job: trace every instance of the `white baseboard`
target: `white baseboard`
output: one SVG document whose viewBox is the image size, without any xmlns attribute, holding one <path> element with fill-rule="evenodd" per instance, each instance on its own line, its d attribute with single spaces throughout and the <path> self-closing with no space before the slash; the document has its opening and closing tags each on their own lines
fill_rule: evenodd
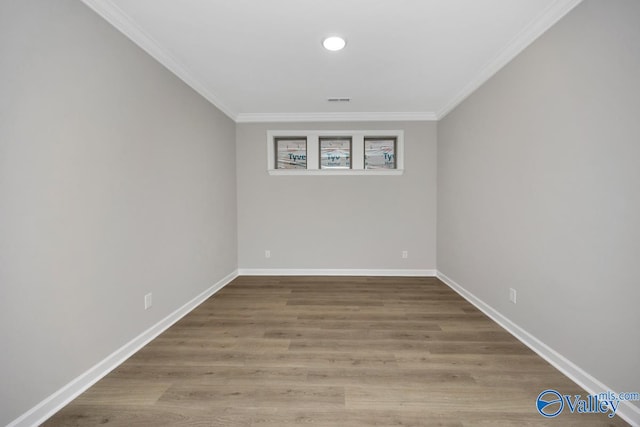
<svg viewBox="0 0 640 427">
<path fill-rule="evenodd" d="M 505 329 L 520 341 L 589 393 L 594 394 L 607 391 L 624 391 L 634 392 L 638 390 L 614 390 L 598 380 L 531 334 L 513 322 L 489 305 L 438 270 L 437 277 L 469 302 Z M 634 426 L 640 426 L 640 409 L 629 401 L 623 401 L 615 414 Z M 534 407 L 534 401 L 531 406 Z"/>
<path fill-rule="evenodd" d="M 437 277 L 532 350 L 575 382 L 589 393 L 595 394 L 611 389 L 516 324 L 444 274 L 436 270 L 397 270 L 387 269 L 381 270 L 361 269 L 238 269 L 225 277 L 116 351 L 87 371 L 10 423 L 7 427 L 37 426 L 43 422 L 122 363 L 132 355 L 238 276 L 242 275 L 331 276 L 410 276 Z M 634 426 L 640 426 L 640 409 L 630 402 L 621 402 L 616 414 Z"/>
<path fill-rule="evenodd" d="M 10 423 L 7 427 L 38 426 L 79 395 L 105 376 L 131 356 L 211 296 L 220 290 L 238 276 L 237 269 L 185 304 L 117 350 L 100 362 L 42 401 L 34 407 Z"/>
<path fill-rule="evenodd" d="M 239 275 L 254 276 L 368 276 L 372 277 L 379 276 L 389 276 L 436 277 L 437 270 L 421 269 L 265 269 L 241 268 L 237 270 Z"/>
</svg>

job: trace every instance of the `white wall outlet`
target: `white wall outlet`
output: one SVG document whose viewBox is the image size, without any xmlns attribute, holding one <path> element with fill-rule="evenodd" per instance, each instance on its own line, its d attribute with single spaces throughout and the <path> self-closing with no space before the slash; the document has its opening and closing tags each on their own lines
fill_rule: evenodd
<svg viewBox="0 0 640 427">
<path fill-rule="evenodd" d="M 152 293 L 149 293 L 144 296 L 144 309 L 147 310 L 152 307 Z"/>
<path fill-rule="evenodd" d="M 271 251 L 269 250 L 265 250 L 265 258 L 270 258 L 271 256 Z"/>
<path fill-rule="evenodd" d="M 408 257 L 408 252 L 407 250 L 403 250 L 401 255 L 403 259 L 407 259 Z"/>
<path fill-rule="evenodd" d="M 511 288 L 509 290 L 509 300 L 514 304 L 516 304 L 517 300 L 517 293 L 515 289 Z"/>
</svg>

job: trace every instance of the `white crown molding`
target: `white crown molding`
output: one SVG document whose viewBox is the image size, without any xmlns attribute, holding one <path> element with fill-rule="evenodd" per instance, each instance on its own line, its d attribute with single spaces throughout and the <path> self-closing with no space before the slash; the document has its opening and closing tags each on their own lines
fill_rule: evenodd
<svg viewBox="0 0 640 427">
<path fill-rule="evenodd" d="M 236 116 L 237 123 L 284 122 L 332 122 L 375 121 L 433 121 L 437 120 L 436 114 L 432 112 L 327 112 L 323 113 L 241 113 Z"/>
<path fill-rule="evenodd" d="M 110 372 L 175 323 L 228 284 L 238 276 L 239 271 L 235 270 L 212 286 L 164 318 L 79 376 L 10 423 L 6 427 L 38 426 Z"/>
<path fill-rule="evenodd" d="M 235 120 L 237 113 L 204 85 L 188 70 L 176 60 L 149 35 L 138 26 L 134 22 L 127 14 L 109 0 L 83 0 L 81 1 L 113 26 L 194 90 L 232 119 Z"/>
<path fill-rule="evenodd" d="M 589 393 L 595 394 L 615 389 L 607 386 L 571 361 L 525 330 L 501 313 L 438 270 L 437 277 L 448 286 L 498 324 L 529 348 Z M 616 415 L 633 425 L 640 426 L 640 408 L 629 401 L 622 401 L 617 411 Z"/>
<path fill-rule="evenodd" d="M 238 275 L 245 276 L 367 276 L 371 277 L 382 276 L 415 277 L 436 277 L 436 270 L 428 269 L 280 269 L 238 268 Z"/>
<path fill-rule="evenodd" d="M 123 11 L 109 0 L 81 0 L 89 7 L 202 96 L 237 123 L 285 122 L 326 122 L 365 121 L 436 121 L 443 118 L 529 45 L 583 0 L 557 0 L 523 30 L 491 61 L 485 66 L 475 78 L 437 112 L 361 112 L 255 113 L 237 113 L 203 84 L 186 68 L 176 60 L 149 35 L 145 32 Z"/>
<path fill-rule="evenodd" d="M 457 106 L 513 59 L 558 21 L 579 4 L 583 1 L 581 0 L 557 0 L 513 38 L 501 52 L 481 70 L 479 74 L 470 82 L 441 109 L 436 114 L 437 120 L 442 119 Z"/>
</svg>

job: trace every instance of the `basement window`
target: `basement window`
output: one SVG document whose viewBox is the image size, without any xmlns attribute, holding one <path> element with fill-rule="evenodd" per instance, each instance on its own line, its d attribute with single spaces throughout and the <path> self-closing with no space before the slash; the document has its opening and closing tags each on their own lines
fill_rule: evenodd
<svg viewBox="0 0 640 427">
<path fill-rule="evenodd" d="M 365 169 L 396 169 L 396 151 L 397 139 L 394 137 L 365 137 L 364 142 Z"/>
<path fill-rule="evenodd" d="M 275 163 L 276 169 L 307 169 L 307 137 L 279 137 L 275 139 L 275 146 L 276 159 Z"/>
<path fill-rule="evenodd" d="M 376 131 L 372 130 L 340 131 L 311 130 L 307 131 L 293 130 L 269 130 L 267 134 L 267 170 L 270 175 L 401 175 L 404 171 L 403 153 L 404 149 L 403 142 L 404 132 L 400 130 L 388 130 Z"/>
<path fill-rule="evenodd" d="M 320 156 L 320 169 L 351 169 L 351 157 L 352 137 L 333 137 L 325 136 L 319 138 Z"/>
</svg>

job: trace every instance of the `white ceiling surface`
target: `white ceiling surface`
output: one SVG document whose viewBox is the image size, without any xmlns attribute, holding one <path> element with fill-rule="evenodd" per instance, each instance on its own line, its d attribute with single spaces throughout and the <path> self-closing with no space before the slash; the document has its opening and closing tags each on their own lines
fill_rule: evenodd
<svg viewBox="0 0 640 427">
<path fill-rule="evenodd" d="M 368 120 L 438 120 L 582 0 L 82 0 L 235 121 Z M 347 41 L 346 49 L 338 52 L 327 52 L 320 44 L 327 35 L 342 35 Z M 350 103 L 329 103 L 329 97 L 349 97 Z"/>
</svg>

